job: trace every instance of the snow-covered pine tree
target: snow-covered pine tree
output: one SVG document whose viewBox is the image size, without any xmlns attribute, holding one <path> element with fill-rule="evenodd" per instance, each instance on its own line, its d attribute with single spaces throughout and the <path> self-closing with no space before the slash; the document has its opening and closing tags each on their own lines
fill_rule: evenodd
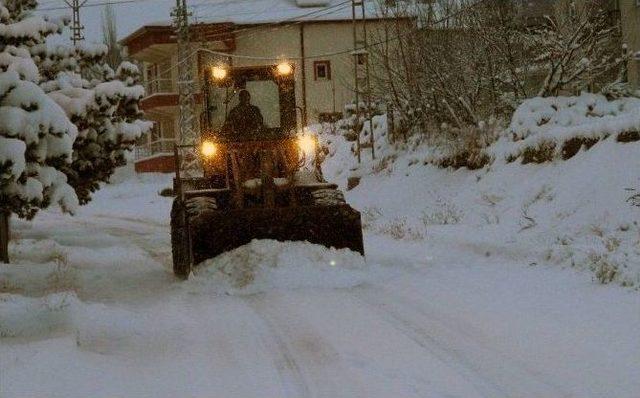
<svg viewBox="0 0 640 398">
<path fill-rule="evenodd" d="M 131 149 L 136 139 L 151 128 L 151 123 L 142 120 L 142 114 L 139 110 L 138 103 L 144 94 L 144 88 L 139 83 L 139 73 L 134 65 L 126 63 L 115 74 L 107 63 L 108 47 L 101 44 L 81 44 L 74 46 L 60 46 L 43 50 L 38 59 L 45 78 L 41 85 L 49 94 L 66 112 L 80 132 L 74 146 L 73 163 L 63 168 L 76 192 L 82 205 L 91 201 L 91 193 L 99 189 L 99 182 L 107 182 L 117 167 L 126 164 L 125 152 Z"/>
<path fill-rule="evenodd" d="M 135 64 L 125 61 L 120 64 L 116 71 L 116 79 L 124 84 L 119 93 L 121 99 L 115 114 L 116 140 L 117 146 L 114 148 L 115 160 L 120 166 L 125 160 L 125 150 L 130 150 L 135 143 L 136 139 L 151 131 L 153 123 L 143 119 L 144 114 L 140 108 L 140 101 L 145 94 L 144 87 L 140 84 L 141 80 L 141 72 Z"/>
<path fill-rule="evenodd" d="M 96 191 L 99 182 L 107 182 L 117 167 L 124 166 L 126 162 L 126 152 L 131 151 L 137 139 L 151 130 L 153 123 L 143 119 L 143 113 L 139 107 L 139 103 L 145 93 L 144 87 L 140 84 L 140 72 L 134 64 L 125 61 L 119 66 L 114 75 L 103 57 L 101 67 L 110 72 L 104 76 L 111 76 L 111 80 L 104 81 L 94 86 L 95 100 L 97 106 L 99 125 L 96 131 L 95 139 L 90 142 L 91 150 L 87 150 L 87 155 L 95 157 L 88 168 L 76 167 L 74 162 L 68 174 L 80 198 L 81 203 L 86 203 L 91 200 L 90 193 Z M 106 55 L 106 46 L 102 46 Z"/>
<path fill-rule="evenodd" d="M 79 203 L 74 190 L 67 182 L 67 176 L 60 170 L 72 161 L 73 144 L 77 135 L 77 128 L 68 118 L 62 108 L 39 87 L 40 76 L 39 71 L 31 56 L 31 49 L 43 44 L 47 36 L 61 31 L 64 22 L 51 20 L 32 14 L 38 2 L 34 0 L 0 0 L 0 260 L 8 263 L 8 219 L 11 213 L 24 218 L 32 218 L 38 210 L 57 202 L 63 211 L 72 212 Z"/>
</svg>

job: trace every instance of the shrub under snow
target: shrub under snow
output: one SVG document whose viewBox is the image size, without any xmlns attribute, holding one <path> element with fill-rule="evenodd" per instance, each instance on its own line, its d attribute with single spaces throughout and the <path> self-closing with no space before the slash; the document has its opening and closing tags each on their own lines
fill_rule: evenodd
<svg viewBox="0 0 640 398">
<path fill-rule="evenodd" d="M 620 142 L 632 141 L 640 139 L 640 98 L 625 98 L 609 101 L 603 95 L 591 94 L 584 94 L 576 97 L 561 97 L 533 98 L 524 102 L 514 113 L 511 124 L 507 132 L 512 142 L 498 146 L 498 154 L 511 161 L 521 158 L 524 163 L 540 163 L 560 158 L 567 159 L 573 156 L 584 146 L 588 148 L 603 139 L 613 135 Z"/>
</svg>

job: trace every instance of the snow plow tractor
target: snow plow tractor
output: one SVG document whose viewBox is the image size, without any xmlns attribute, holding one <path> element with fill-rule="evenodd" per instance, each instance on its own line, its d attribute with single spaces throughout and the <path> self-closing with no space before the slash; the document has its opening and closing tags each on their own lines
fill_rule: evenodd
<svg viewBox="0 0 640 398">
<path fill-rule="evenodd" d="M 323 178 L 320 166 L 321 161 L 317 139 L 312 134 L 300 134 L 295 96 L 295 83 L 293 65 L 283 64 L 253 67 L 212 67 L 204 80 L 203 93 L 204 113 L 201 118 L 200 142 L 196 145 L 179 145 L 175 146 L 176 174 L 174 181 L 175 197 L 171 213 L 171 233 L 174 274 L 184 280 L 189 277 L 192 267 L 205 260 L 248 243 L 254 239 L 272 239 L 282 241 L 306 241 L 340 249 L 345 248 L 364 254 L 360 213 L 346 204 L 343 193 Z M 185 173 L 185 164 L 199 164 L 199 175 Z"/>
</svg>

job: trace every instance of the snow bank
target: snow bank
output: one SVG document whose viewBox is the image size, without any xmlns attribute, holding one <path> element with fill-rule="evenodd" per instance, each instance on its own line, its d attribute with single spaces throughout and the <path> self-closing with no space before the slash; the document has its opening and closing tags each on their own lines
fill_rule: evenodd
<svg viewBox="0 0 640 398">
<path fill-rule="evenodd" d="M 533 98 L 525 101 L 514 113 L 509 130 L 514 136 L 520 139 L 525 139 L 534 135 L 549 137 L 555 137 L 569 132 L 571 127 L 579 127 L 592 131 L 596 131 L 600 134 L 612 134 L 634 128 L 638 128 L 638 122 L 630 123 L 630 119 L 616 119 L 617 116 L 640 116 L 636 113 L 640 108 L 640 99 L 632 98 L 625 98 L 609 101 L 603 95 L 591 94 L 583 94 L 576 97 L 561 97 Z"/>
<path fill-rule="evenodd" d="M 78 301 L 74 294 L 66 293 L 59 293 L 39 298 L 33 298 L 10 294 L 0 294 L 0 337 L 33 337 L 47 334 L 67 328 L 70 317 L 70 307 Z"/>
<path fill-rule="evenodd" d="M 631 132 L 640 133 L 640 99 L 634 98 L 623 98 L 612 101 L 607 100 L 605 96 L 594 94 L 583 94 L 576 97 L 561 97 L 533 98 L 524 102 L 515 112 L 505 138 L 511 142 L 504 145 L 497 145 L 492 152 L 500 159 L 514 159 L 520 157 L 527 148 L 534 148 L 545 144 L 554 146 L 555 158 L 559 157 L 563 148 L 563 144 L 573 139 L 598 141 L 607 137 Z"/>
<path fill-rule="evenodd" d="M 103 354 L 128 353 L 133 349 L 148 355 L 152 350 L 179 339 L 180 334 L 177 330 L 182 326 L 175 321 L 181 315 L 170 306 L 164 310 L 173 313 L 174 317 L 157 320 L 157 314 L 150 314 L 130 309 L 102 304 L 87 303 L 79 300 L 75 294 L 68 292 L 63 292 L 36 298 L 13 294 L 0 294 L 0 337 L 39 339 L 57 334 L 71 334 L 75 340 L 75 345 L 81 350 Z"/>
<path fill-rule="evenodd" d="M 553 126 L 517 121 L 522 114 L 515 116 L 512 131 L 519 125 L 523 126 L 519 131 L 525 139 L 536 139 L 563 131 L 592 131 L 600 137 L 598 143 L 588 150 L 579 151 L 568 160 L 525 165 L 497 160 L 481 170 L 439 168 L 429 163 L 436 149 L 419 142 L 391 145 L 384 136 L 376 136 L 379 147 L 377 160 L 372 160 L 368 150 L 363 150 L 363 161 L 359 166 L 348 143 L 341 134 L 321 134 L 321 141 L 328 147 L 326 160 L 323 166 L 326 178 L 347 187 L 347 178 L 355 176 L 361 177 L 359 185 L 347 193 L 347 201 L 362 212 L 363 225 L 367 233 L 426 247 L 435 239 L 450 240 L 461 250 L 471 250 L 477 253 L 501 253 L 522 264 L 548 264 L 590 271 L 596 281 L 640 286 L 640 208 L 632 206 L 628 199 L 640 185 L 640 142 L 620 143 L 612 132 L 620 132 L 633 125 L 624 125 L 622 121 L 638 117 L 640 113 L 631 111 L 640 101 L 603 102 L 601 97 L 583 96 L 576 103 L 563 98 L 556 101 L 572 109 L 560 113 L 553 111 L 553 99 L 534 100 L 524 107 L 541 105 L 532 114 L 541 115 Z M 513 142 L 510 138 L 501 140 L 488 149 L 499 153 L 508 153 L 503 146 Z M 591 107 L 591 117 L 581 114 Z M 604 120 L 616 120 L 621 123 L 606 124 Z M 606 129 L 598 130 L 599 123 L 604 123 Z M 562 123 L 576 127 L 562 127 Z M 613 113 L 623 116 L 606 116 Z"/>
<path fill-rule="evenodd" d="M 304 242 L 282 242 L 270 240 L 254 240 L 249 244 L 206 261 L 194 270 L 195 276 L 188 284 L 209 289 L 216 293 L 239 294 L 255 294 L 272 290 L 310 288 L 347 288 L 365 283 L 382 272 L 379 268 L 367 265 L 362 256 L 347 249 L 336 250 Z"/>
<path fill-rule="evenodd" d="M 13 239 L 10 245 L 10 257 L 16 261 L 34 263 L 38 264 L 45 263 L 52 261 L 65 261 L 68 253 L 68 250 L 53 240 L 49 239 L 42 240 L 30 239 Z"/>
</svg>

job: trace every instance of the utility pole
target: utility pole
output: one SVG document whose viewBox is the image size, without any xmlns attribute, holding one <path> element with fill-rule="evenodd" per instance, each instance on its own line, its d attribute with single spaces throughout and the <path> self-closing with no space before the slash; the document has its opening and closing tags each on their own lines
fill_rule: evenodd
<svg viewBox="0 0 640 398">
<path fill-rule="evenodd" d="M 64 0 L 67 5 L 72 8 L 72 24 L 70 28 L 72 34 L 71 39 L 73 42 L 74 46 L 80 41 L 84 40 L 83 32 L 84 28 L 80 21 L 80 8 L 85 5 L 88 0 Z"/>
<path fill-rule="evenodd" d="M 354 62 L 354 83 L 355 105 L 355 116 L 356 120 L 354 128 L 356 135 L 356 151 L 358 163 L 361 163 L 361 149 L 360 134 L 362 129 L 360 127 L 360 117 L 359 94 L 359 68 L 358 39 L 357 23 L 356 0 L 352 0 L 352 14 L 353 36 L 353 41 L 354 49 L 352 53 Z"/>
<path fill-rule="evenodd" d="M 372 118 L 372 103 L 368 43 L 366 19 L 365 0 L 352 0 L 352 12 L 353 34 L 354 49 L 352 53 L 354 60 L 354 84 L 356 115 L 357 143 L 356 141 L 358 162 L 361 163 L 361 148 L 362 144 L 360 134 L 364 129 L 364 124 L 360 126 L 361 113 L 360 106 L 360 98 L 363 97 L 366 102 L 365 116 L 369 124 L 370 138 L 368 145 L 371 149 L 372 159 L 375 159 L 375 141 Z"/>
<path fill-rule="evenodd" d="M 195 84 L 193 74 L 193 63 L 191 57 L 189 18 L 190 14 L 187 9 L 186 0 L 176 0 L 176 5 L 171 14 L 174 19 L 174 27 L 177 39 L 178 71 L 178 86 L 180 115 L 179 119 L 178 144 L 180 164 L 178 165 L 181 178 L 192 178 L 202 176 L 203 171 L 197 151 L 197 146 L 199 139 L 199 134 L 197 130 L 197 122 L 195 112 Z"/>
</svg>

